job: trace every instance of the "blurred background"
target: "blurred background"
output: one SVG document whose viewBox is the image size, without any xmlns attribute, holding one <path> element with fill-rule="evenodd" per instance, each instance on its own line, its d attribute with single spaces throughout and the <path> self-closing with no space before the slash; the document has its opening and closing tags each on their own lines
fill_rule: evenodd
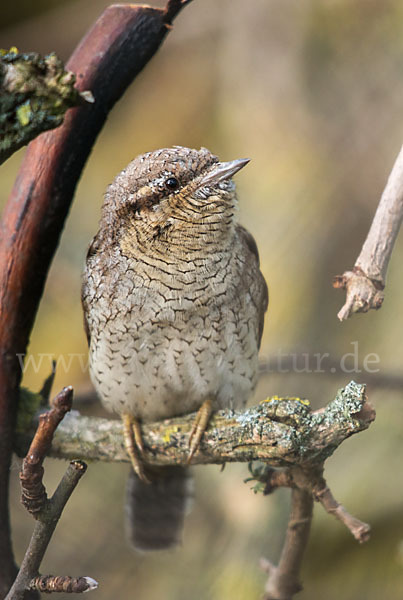
<svg viewBox="0 0 403 600">
<path fill-rule="evenodd" d="M 403 436 L 402 235 L 398 240 L 389 268 L 385 303 L 380 311 L 357 316 L 341 324 L 335 316 L 344 301 L 344 293 L 332 289 L 332 278 L 353 265 L 365 238 L 386 180 L 403 141 L 403 4 L 398 0 L 220 0 L 196 0 L 182 12 L 162 48 L 113 110 L 87 164 L 50 274 L 31 340 L 23 384 L 38 391 L 55 357 L 58 364 L 54 392 L 71 383 L 79 397 L 90 392 L 80 300 L 80 278 L 87 245 L 96 231 L 104 190 L 117 173 L 138 153 L 175 144 L 196 147 L 205 146 L 225 160 L 248 156 L 252 163 L 237 176 L 241 222 L 254 234 L 260 249 L 262 268 L 271 292 L 261 353 L 265 367 L 252 403 L 274 394 L 308 397 L 315 408 L 327 404 L 350 379 L 368 383 L 369 400 L 376 406 L 377 419 L 370 429 L 346 441 L 326 464 L 326 477 L 336 497 L 351 512 L 372 525 L 372 540 L 361 548 L 348 531 L 317 506 L 302 575 L 304 589 L 299 599 L 392 600 L 403 597 Z M 186 524 L 184 546 L 175 552 L 136 556 L 125 541 L 123 507 L 127 465 L 91 464 L 61 519 L 42 566 L 42 573 L 89 575 L 100 581 L 97 599 L 178 599 L 240 600 L 260 598 L 266 576 L 258 569 L 260 556 L 277 561 L 288 517 L 289 492 L 281 490 L 266 498 L 251 492 L 246 465 L 194 468 L 197 496 Z M 104 1 L 16 0 L 3 5 L 0 17 L 0 46 L 45 54 L 54 51 L 66 61 L 83 34 L 108 4 Z M 19 503 L 17 458 L 12 472 L 13 530 L 17 561 L 22 558 L 34 525 Z M 6 202 L 23 155 L 23 149 L 1 167 L 0 205 Z M 62 461 L 46 460 L 46 482 L 51 492 L 66 468 Z M 75 406 L 87 414 L 104 415 L 98 404 Z M 317 355 L 326 355 L 317 369 Z"/>
</svg>

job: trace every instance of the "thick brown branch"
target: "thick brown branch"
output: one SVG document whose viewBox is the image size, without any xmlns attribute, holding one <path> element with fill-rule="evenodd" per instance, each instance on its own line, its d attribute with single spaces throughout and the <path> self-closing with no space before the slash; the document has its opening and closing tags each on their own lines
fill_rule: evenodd
<svg viewBox="0 0 403 600">
<path fill-rule="evenodd" d="M 345 289 L 347 293 L 346 302 L 338 314 L 338 318 L 342 321 L 357 312 L 367 312 L 370 308 L 377 309 L 382 305 L 384 295 L 383 290 L 385 286 L 387 269 L 395 241 L 398 234 L 403 217 L 403 147 L 402 147 L 391 172 L 380 201 L 368 235 L 353 269 L 335 278 L 334 287 Z"/>
<path fill-rule="evenodd" d="M 185 3 L 171 0 L 165 10 L 127 4 L 109 6 L 101 16 L 80 44 L 67 64 L 67 68 L 76 74 L 79 91 L 91 90 L 95 99 L 94 104 L 74 108 L 69 111 L 62 126 L 51 132 L 44 133 L 29 145 L 10 199 L 4 211 L 0 239 L 0 523 L 0 596 L 4 596 L 15 576 L 16 568 L 13 560 L 8 513 L 8 481 L 13 437 L 18 403 L 21 369 L 17 354 L 24 354 L 49 268 L 79 177 L 96 138 L 113 106 L 134 78 L 154 55 L 170 28 L 172 20 Z"/>
</svg>

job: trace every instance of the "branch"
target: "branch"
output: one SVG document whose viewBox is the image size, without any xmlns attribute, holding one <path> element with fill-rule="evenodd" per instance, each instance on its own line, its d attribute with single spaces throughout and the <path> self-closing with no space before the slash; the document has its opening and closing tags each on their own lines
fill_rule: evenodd
<svg viewBox="0 0 403 600">
<path fill-rule="evenodd" d="M 305 490 L 298 488 L 292 489 L 291 506 L 291 510 L 284 543 L 278 566 L 275 566 L 265 559 L 261 559 L 261 568 L 270 575 L 265 587 L 265 593 L 262 600 L 289 600 L 298 592 L 302 590 L 302 586 L 299 581 L 299 573 L 306 546 L 308 541 L 313 511 L 313 501 L 312 494 Z"/>
<path fill-rule="evenodd" d="M 370 526 L 367 524 L 352 516 L 333 496 L 332 492 L 326 484 L 325 480 L 323 479 L 313 487 L 313 493 L 316 500 L 321 502 L 326 511 L 334 516 L 342 522 L 352 534 L 359 543 L 363 543 L 369 540 L 370 530 Z"/>
<path fill-rule="evenodd" d="M 42 481 L 44 470 L 42 465 L 46 455 L 49 451 L 56 428 L 65 416 L 67 412 L 71 410 L 73 391 L 71 387 L 66 387 L 58 394 L 54 400 L 52 409 L 40 415 L 37 429 L 26 456 L 23 461 L 20 475 L 20 479 L 22 491 L 22 503 L 27 510 L 34 516 L 40 513 L 47 501 L 46 491 Z"/>
<path fill-rule="evenodd" d="M 269 467 L 264 463 L 254 463 L 250 470 L 252 476 L 245 481 L 256 481 L 259 483 L 254 487 L 255 492 L 263 490 L 264 495 L 272 494 L 278 487 L 285 487 L 293 489 L 301 489 L 307 491 L 312 496 L 314 500 L 320 502 L 327 512 L 334 516 L 342 522 L 359 543 L 368 542 L 370 531 L 370 526 L 354 517 L 341 505 L 336 501 L 323 476 L 323 464 L 307 464 L 300 467 L 290 467 L 280 470 Z"/>
<path fill-rule="evenodd" d="M 366 240 L 352 270 L 346 272 L 340 276 L 336 276 L 333 284 L 335 288 L 345 289 L 347 293 L 346 302 L 337 315 L 340 320 L 345 320 L 355 312 L 366 312 L 370 309 L 379 309 L 383 303 L 387 269 L 395 241 L 398 234 L 403 217 L 403 146 L 394 165 L 383 193 Z"/>
<path fill-rule="evenodd" d="M 299 580 L 299 574 L 304 554 L 308 541 L 313 512 L 313 500 L 321 502 L 327 512 L 333 515 L 342 522 L 360 543 L 368 541 L 370 532 L 370 526 L 354 517 L 342 506 L 335 500 L 323 476 L 323 463 L 308 463 L 301 466 L 293 466 L 280 470 L 275 470 L 264 464 L 257 464 L 251 469 L 252 477 L 247 480 L 258 480 L 255 492 L 264 484 L 264 493 L 269 494 L 279 487 L 287 487 L 292 489 L 291 510 L 285 539 L 278 566 L 274 565 L 265 558 L 261 559 L 261 568 L 270 575 L 265 588 L 264 600 L 290 600 L 298 592 L 302 590 L 302 586 Z"/>
<path fill-rule="evenodd" d="M 23 600 L 26 589 L 48 592 L 56 591 L 81 592 L 88 591 L 97 587 L 97 583 L 91 578 L 85 577 L 74 579 L 70 577 L 39 576 L 39 568 L 51 538 L 65 506 L 80 479 L 86 470 L 86 464 L 77 460 L 72 461 L 68 467 L 52 498 L 48 499 L 42 480 L 44 471 L 42 465 L 51 445 L 53 436 L 58 425 L 66 413 L 71 409 L 72 399 L 72 388 L 64 388 L 56 397 L 53 403 L 53 407 L 46 413 L 41 415 L 38 427 L 23 463 L 20 475 L 22 491 L 22 503 L 36 520 L 34 531 L 17 576 L 5 600 Z"/>
<path fill-rule="evenodd" d="M 74 74 L 65 70 L 62 62 L 54 53 L 42 58 L 36 53 L 20 54 L 15 47 L 8 52 L 0 50 L 0 113 L 2 117 L 0 121 L 0 165 L 20 148 L 28 143 L 42 132 L 59 126 L 63 121 L 65 113 L 71 107 L 94 101 L 91 92 L 78 92 L 74 86 L 76 78 Z"/>
<path fill-rule="evenodd" d="M 254 460 L 263 460 L 275 467 L 323 463 L 346 438 L 367 428 L 375 417 L 375 412 L 366 399 L 365 385 L 351 383 L 339 391 L 335 399 L 324 410 L 311 412 L 308 401 L 292 398 L 269 398 L 258 405 L 244 411 L 224 410 L 214 414 L 197 452 L 191 464 L 200 464 L 234 462 L 248 462 Z M 79 457 L 85 460 L 98 460 L 118 462 L 129 462 L 123 440 L 122 425 L 120 421 L 91 417 L 83 417 L 73 410 L 59 426 L 50 449 L 50 456 L 68 458 Z M 142 435 L 145 448 L 144 460 L 151 465 L 186 464 L 188 456 L 188 438 L 195 415 L 188 415 L 142 426 Z M 25 449 L 31 434 L 26 430 L 18 432 L 16 440 L 16 450 L 19 454 Z"/>
<path fill-rule="evenodd" d="M 62 126 L 35 139 L 28 147 L 9 201 L 5 208 L 0 226 L 0 481 L 0 598 L 4 596 L 14 579 L 16 571 L 12 551 L 8 510 L 8 485 L 13 436 L 17 413 L 21 372 L 18 355 L 25 352 L 51 261 L 57 246 L 79 177 L 97 136 L 114 104 L 155 53 L 171 28 L 171 21 L 186 3 L 170 0 L 165 10 L 127 4 L 113 5 L 106 9 L 79 45 L 65 67 L 77 75 L 77 91 L 91 90 L 96 102 L 69 110 Z"/>
<path fill-rule="evenodd" d="M 339 518 L 361 542 L 369 538 L 369 526 L 353 517 L 335 501 L 323 477 L 323 463 L 346 438 L 367 428 L 376 416 L 366 397 L 365 386 L 351 382 L 338 392 L 335 399 L 325 408 L 311 413 L 308 401 L 297 398 L 269 398 L 244 412 L 228 410 L 215 413 L 202 439 L 200 449 L 192 459 L 195 464 L 219 463 L 260 460 L 264 462 L 250 468 L 253 479 L 258 481 L 266 495 L 278 487 L 292 488 L 292 507 L 283 549 L 278 566 L 274 566 L 263 558 L 262 565 L 270 576 L 265 589 L 264 600 L 289 600 L 301 587 L 299 573 L 309 534 L 314 500 L 321 501 L 327 511 Z M 56 457 L 79 456 L 90 460 L 129 461 L 124 445 L 121 421 L 83 417 L 74 411 L 59 426 L 49 454 Z M 187 464 L 189 435 L 195 415 L 186 416 L 143 426 L 144 460 L 151 465 Z M 18 451 L 26 445 L 29 431 L 22 429 L 17 437 Z M 18 420 L 25 424 L 25 419 Z"/>
</svg>

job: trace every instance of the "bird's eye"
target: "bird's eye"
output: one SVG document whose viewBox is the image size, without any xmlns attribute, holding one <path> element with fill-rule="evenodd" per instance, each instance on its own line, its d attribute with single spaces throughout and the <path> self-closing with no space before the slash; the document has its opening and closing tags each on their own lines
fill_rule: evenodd
<svg viewBox="0 0 403 600">
<path fill-rule="evenodd" d="M 174 177 L 170 177 L 166 179 L 164 183 L 166 188 L 170 191 L 173 191 L 179 188 L 179 181 Z"/>
</svg>

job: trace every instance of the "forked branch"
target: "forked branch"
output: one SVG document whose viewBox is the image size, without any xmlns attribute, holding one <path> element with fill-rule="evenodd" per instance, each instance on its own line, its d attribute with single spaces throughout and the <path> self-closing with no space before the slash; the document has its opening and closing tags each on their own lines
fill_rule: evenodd
<svg viewBox="0 0 403 600">
<path fill-rule="evenodd" d="M 5 600 L 23 600 L 26 590 L 36 590 L 44 592 L 58 592 L 62 591 L 79 593 L 97 588 L 97 582 L 89 577 L 73 578 L 69 576 L 40 576 L 39 571 L 40 565 L 65 505 L 70 497 L 80 479 L 86 470 L 86 464 L 76 459 L 70 463 L 60 483 L 51 499 L 48 499 L 42 480 L 44 471 L 42 464 L 50 448 L 55 430 L 66 413 L 71 409 L 72 397 L 72 388 L 64 388 L 56 397 L 50 410 L 40 416 L 38 427 L 23 463 L 20 475 L 22 494 L 22 503 L 36 520 L 34 531 L 17 576 Z"/>
<path fill-rule="evenodd" d="M 369 526 L 350 515 L 334 498 L 323 477 L 323 463 L 346 438 L 367 428 L 375 417 L 375 411 L 367 400 L 365 386 L 352 382 L 337 393 L 336 398 L 325 408 L 312 413 L 308 401 L 297 398 L 270 398 L 245 411 L 220 411 L 214 415 L 193 460 L 195 464 L 238 462 L 259 460 L 261 465 L 251 469 L 253 479 L 263 486 L 265 493 L 270 493 L 279 486 L 292 488 L 292 507 L 283 549 L 278 567 L 263 559 L 262 566 L 269 574 L 264 600 L 289 600 L 301 588 L 299 573 L 310 530 L 314 500 L 320 501 L 327 511 L 345 524 L 358 541 L 366 541 L 369 536 Z M 50 452 L 52 456 L 67 458 L 77 456 L 91 460 L 129 461 L 124 445 L 121 421 L 81 417 L 77 412 L 67 416 L 56 432 Z M 194 415 L 178 418 L 143 426 L 142 435 L 145 449 L 144 458 L 150 465 L 187 464 L 189 435 Z M 18 437 L 18 450 L 25 446 L 30 434 L 28 430 L 21 430 Z"/>
</svg>

